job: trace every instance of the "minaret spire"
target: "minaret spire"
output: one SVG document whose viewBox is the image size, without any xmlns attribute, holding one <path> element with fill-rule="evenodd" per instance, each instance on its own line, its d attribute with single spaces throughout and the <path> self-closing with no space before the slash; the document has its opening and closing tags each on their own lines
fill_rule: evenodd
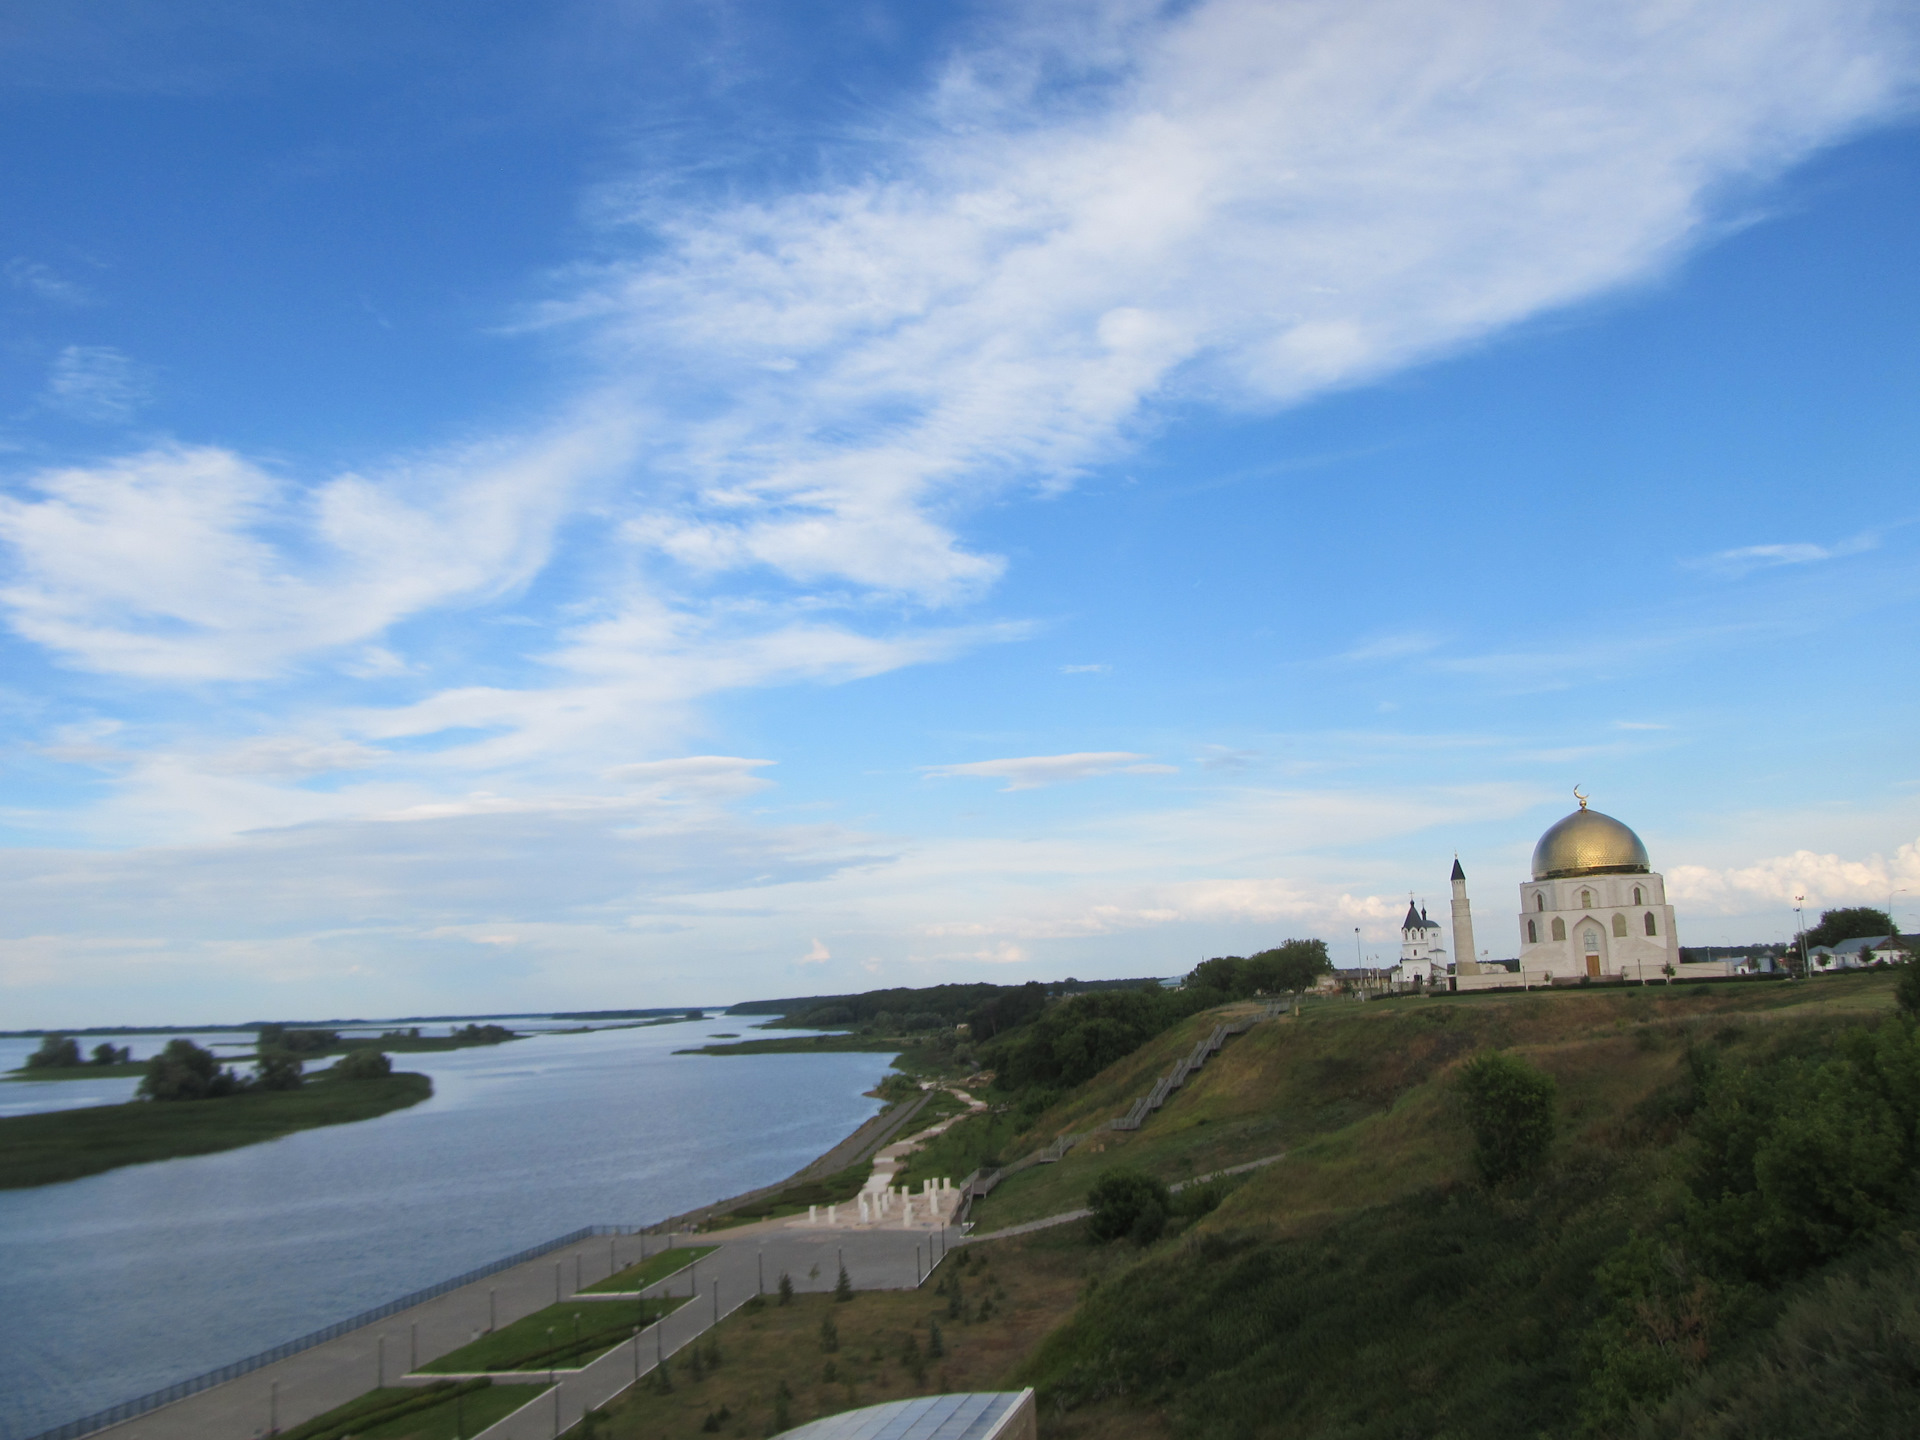
<svg viewBox="0 0 1920 1440">
<path fill-rule="evenodd" d="M 1479 975 L 1481 971 L 1474 940 L 1469 902 L 1466 889 L 1465 874 L 1456 852 L 1451 875 L 1452 905 L 1452 923 L 1456 976 Z"/>
</svg>

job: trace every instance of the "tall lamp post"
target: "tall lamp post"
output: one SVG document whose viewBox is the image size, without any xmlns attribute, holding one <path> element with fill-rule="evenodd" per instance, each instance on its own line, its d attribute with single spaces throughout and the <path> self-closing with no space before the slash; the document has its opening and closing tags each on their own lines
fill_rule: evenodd
<svg viewBox="0 0 1920 1440">
<path fill-rule="evenodd" d="M 1802 961 L 1802 980 L 1810 979 L 1811 975 L 1804 924 L 1804 894 L 1795 895 L 1796 925 Z"/>
</svg>

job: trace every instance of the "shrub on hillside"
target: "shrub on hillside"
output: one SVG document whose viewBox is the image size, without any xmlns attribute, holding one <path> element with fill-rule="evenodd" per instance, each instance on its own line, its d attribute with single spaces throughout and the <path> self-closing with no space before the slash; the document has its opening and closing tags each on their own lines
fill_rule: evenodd
<svg viewBox="0 0 1920 1440">
<path fill-rule="evenodd" d="M 1538 1174 L 1547 1159 L 1555 1133 L 1556 1086 L 1551 1078 L 1520 1058 L 1500 1052 L 1487 1052 L 1467 1062 L 1458 1083 L 1475 1141 L 1473 1160 L 1484 1184 L 1495 1186 L 1526 1180 Z"/>
<path fill-rule="evenodd" d="M 139 1098 L 157 1101 L 185 1101 L 215 1098 L 236 1093 L 244 1086 L 230 1070 L 223 1070 L 214 1054 L 184 1038 L 176 1038 L 148 1062 L 147 1070 L 136 1092 Z"/>
<path fill-rule="evenodd" d="M 1729 1277 L 1768 1281 L 1790 1278 L 1851 1248 L 1911 1211 L 1920 1153 L 1920 1029 L 1894 1017 L 1873 1030 L 1853 1030 L 1838 1037 L 1827 1054 L 1732 1070 L 1716 1076 L 1693 1127 L 1699 1146 L 1688 1232 L 1703 1255 Z"/>
<path fill-rule="evenodd" d="M 384 1078 L 392 1074 L 392 1063 L 388 1055 L 378 1050 L 356 1049 L 336 1062 L 331 1072 L 335 1078 L 346 1080 L 364 1080 Z"/>
<path fill-rule="evenodd" d="M 1152 981 L 1139 988 L 1089 992 L 1049 1007 L 1040 1017 L 980 1049 L 983 1061 L 997 1072 L 996 1086 L 1002 1090 L 1065 1089 L 1082 1083 L 1180 1020 L 1227 999 L 1218 991 L 1191 988 L 1181 991 L 1166 991 Z"/>
<path fill-rule="evenodd" d="M 1088 1232 L 1095 1241 L 1104 1242 L 1126 1237 L 1142 1245 L 1151 1244 L 1163 1232 L 1172 1204 L 1167 1187 L 1149 1175 L 1133 1169 L 1115 1169 L 1103 1174 L 1088 1193 L 1088 1206 L 1092 1213 L 1088 1220 Z"/>
<path fill-rule="evenodd" d="M 1898 970 L 1895 992 L 1896 1002 L 1901 1012 L 1911 1019 L 1920 1019 L 1920 956 L 1912 948 L 1908 948 Z"/>
</svg>

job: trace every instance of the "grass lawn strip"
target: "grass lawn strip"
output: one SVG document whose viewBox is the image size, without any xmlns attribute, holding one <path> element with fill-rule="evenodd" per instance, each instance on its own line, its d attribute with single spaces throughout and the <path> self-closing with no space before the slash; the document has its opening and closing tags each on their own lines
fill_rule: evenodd
<svg viewBox="0 0 1920 1440">
<path fill-rule="evenodd" d="M 578 1369 L 630 1338 L 636 1325 L 644 1327 L 688 1302 L 687 1296 L 664 1299 L 568 1301 L 537 1311 L 419 1367 L 418 1373 L 447 1374 L 476 1374 L 484 1372 L 529 1372 L 548 1369 Z"/>
<path fill-rule="evenodd" d="M 631 1294 L 644 1290 L 717 1250 L 719 1246 L 696 1246 L 664 1250 L 603 1280 L 587 1286 L 579 1293 L 588 1294 L 610 1293 Z"/>
<path fill-rule="evenodd" d="M 439 1382 L 427 1387 L 388 1387 L 376 1390 L 280 1434 L 282 1440 L 422 1440 L 459 1440 L 476 1435 L 547 1390 L 543 1384 L 497 1384 L 485 1378 L 462 1382 Z"/>
<path fill-rule="evenodd" d="M 0 1118 L 0 1190 L 56 1183 L 128 1165 L 239 1148 L 304 1129 L 370 1119 L 426 1100 L 432 1093 L 432 1082 L 423 1074 L 399 1073 L 373 1080 L 316 1079 L 293 1091 L 248 1093 L 200 1101 L 130 1102 Z"/>
<path fill-rule="evenodd" d="M 777 1420 L 783 1386 L 789 1426 L 856 1408 L 935 1393 L 1016 1389 L 1012 1373 L 1045 1334 L 1069 1313 L 1088 1278 L 1125 1256 L 1088 1246 L 1075 1226 L 1070 1234 L 1051 1232 L 957 1250 L 921 1291 L 859 1291 L 851 1302 L 836 1303 L 829 1294 L 799 1294 L 785 1307 L 768 1297 L 759 1308 L 743 1307 L 667 1361 L 669 1390 L 650 1375 L 609 1405 L 596 1435 L 601 1440 L 700 1440 L 712 1434 L 759 1440 Z M 1153 1417 L 1127 1416 L 1101 1440 L 1161 1440 L 1166 1431 Z M 823 1320 L 833 1322 L 835 1350 L 824 1349 Z M 929 1354 L 935 1325 L 939 1326 L 942 1355 Z M 949 1286 L 958 1278 L 958 1304 Z"/>
</svg>

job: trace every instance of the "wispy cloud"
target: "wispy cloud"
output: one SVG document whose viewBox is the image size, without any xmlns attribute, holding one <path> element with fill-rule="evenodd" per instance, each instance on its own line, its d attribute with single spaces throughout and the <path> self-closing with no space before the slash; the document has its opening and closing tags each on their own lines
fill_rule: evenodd
<svg viewBox="0 0 1920 1440">
<path fill-rule="evenodd" d="M 1007 758 L 923 768 L 922 773 L 932 778 L 975 777 L 1006 779 L 1005 791 L 1017 791 L 1116 773 L 1133 774 L 1177 774 L 1177 767 L 1150 762 L 1150 756 L 1129 752 L 1082 752 L 1066 754 Z"/>
<path fill-rule="evenodd" d="M 1878 547 L 1881 539 L 1877 533 L 1869 531 L 1844 540 L 1825 545 L 1807 542 L 1764 544 L 1729 549 L 1686 562 L 1690 567 L 1712 571 L 1731 578 L 1742 576 L 1757 570 L 1814 564 L 1864 553 Z"/>
<path fill-rule="evenodd" d="M 1360 663 L 1388 661 L 1430 654 L 1444 644 L 1444 637 L 1425 631 L 1381 636 L 1364 642 L 1335 657 L 1341 661 Z"/>
<path fill-rule="evenodd" d="M 1066 664 L 1060 667 L 1060 673 L 1069 675 L 1076 674 L 1106 674 L 1111 672 L 1113 666 L 1103 663 Z"/>
<path fill-rule="evenodd" d="M 61 350 L 50 366 L 42 403 L 75 419 L 100 424 L 124 424 L 149 402 L 153 392 L 150 372 L 113 347 L 70 345 Z"/>
<path fill-rule="evenodd" d="M 41 300 L 67 306 L 85 305 L 92 302 L 92 296 L 86 288 L 60 274 L 47 264 L 16 256 L 5 264 L 4 273 L 10 285 Z"/>
</svg>

